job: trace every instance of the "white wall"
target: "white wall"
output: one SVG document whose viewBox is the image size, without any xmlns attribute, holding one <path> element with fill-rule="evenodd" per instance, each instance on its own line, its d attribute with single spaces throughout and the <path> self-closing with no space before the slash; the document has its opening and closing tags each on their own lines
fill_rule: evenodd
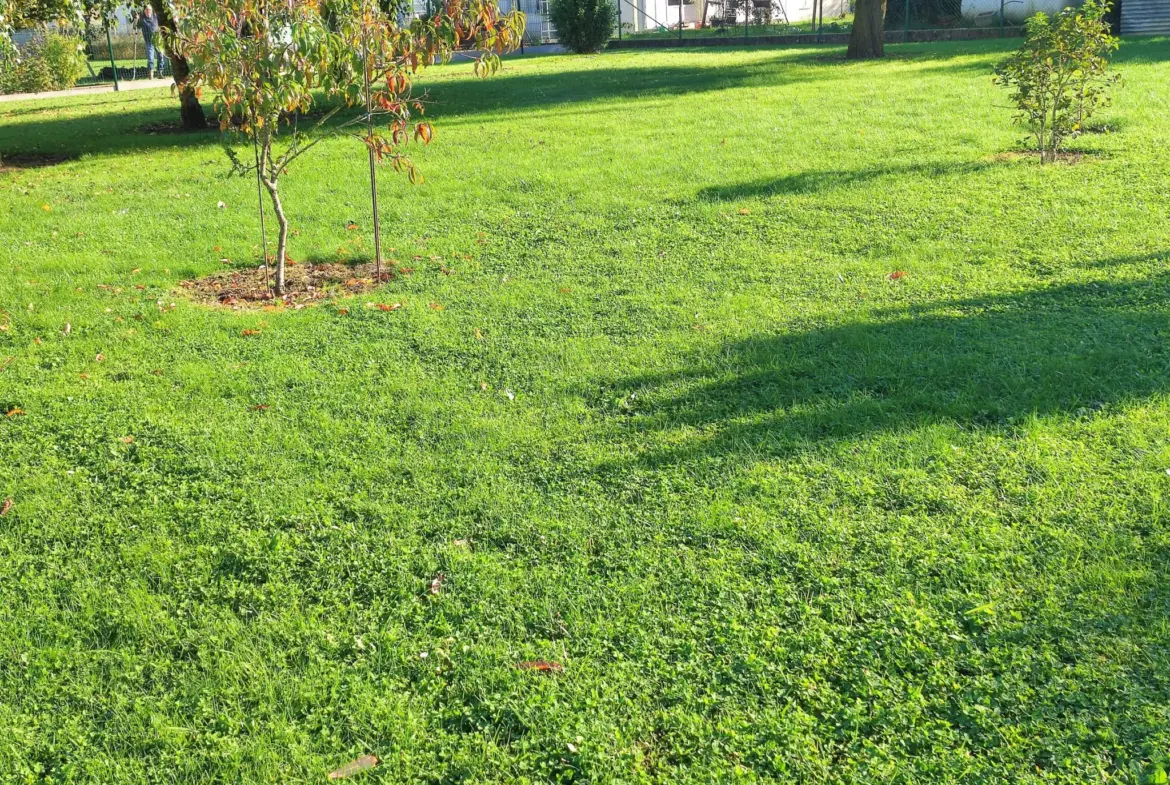
<svg viewBox="0 0 1170 785">
<path fill-rule="evenodd" d="M 811 19 L 813 11 L 813 0 L 778 0 L 785 11 L 784 15 L 774 13 L 774 21 L 783 22 L 785 14 L 789 23 L 803 22 Z M 826 23 L 849 12 L 849 0 L 824 0 L 824 7 L 823 16 Z"/>
<path fill-rule="evenodd" d="M 1004 16 L 1009 22 L 1018 23 L 1039 12 L 1056 13 L 1068 6 L 1080 6 L 1080 0 L 1011 0 L 1004 4 Z M 998 24 L 1001 5 L 999 0 L 962 0 L 962 13 L 965 18 L 981 22 Z"/>
</svg>

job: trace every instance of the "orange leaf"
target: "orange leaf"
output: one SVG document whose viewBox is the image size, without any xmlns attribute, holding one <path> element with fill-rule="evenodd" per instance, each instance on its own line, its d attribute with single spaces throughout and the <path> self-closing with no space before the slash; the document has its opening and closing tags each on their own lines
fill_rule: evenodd
<svg viewBox="0 0 1170 785">
<path fill-rule="evenodd" d="M 738 214 L 743 215 L 749 215 L 751 211 L 747 208 L 739 208 L 738 210 Z"/>
<path fill-rule="evenodd" d="M 97 362 L 101 362 L 105 359 L 103 354 L 99 352 L 95 357 L 95 361 Z"/>
<path fill-rule="evenodd" d="M 908 275 L 904 271 L 896 270 L 888 275 L 889 280 L 898 280 Z"/>
<path fill-rule="evenodd" d="M 134 438 L 131 434 L 126 436 L 122 437 L 118 440 L 126 444 L 131 444 L 134 440 Z"/>
<path fill-rule="evenodd" d="M 14 503 L 12 498 L 8 497 L 3 503 L 0 507 L 0 517 L 6 516 L 13 506 Z"/>
<path fill-rule="evenodd" d="M 404 306 L 399 301 L 391 304 L 377 303 L 374 305 L 380 310 L 386 312 L 395 311 L 400 309 Z"/>
<path fill-rule="evenodd" d="M 245 337 L 257 336 L 261 334 L 261 330 L 251 329 L 246 329 L 242 331 L 241 335 Z"/>
<path fill-rule="evenodd" d="M 549 673 L 555 672 L 556 673 L 563 672 L 564 668 L 560 663 L 541 660 L 519 662 L 515 667 L 522 670 L 526 670 Z"/>
<path fill-rule="evenodd" d="M 258 404 L 251 407 L 254 411 L 263 411 L 269 408 L 269 404 Z"/>
<path fill-rule="evenodd" d="M 351 221 L 346 224 L 346 229 L 350 231 L 357 230 L 359 226 L 355 222 Z"/>
<path fill-rule="evenodd" d="M 436 302 L 428 303 L 428 307 L 432 309 L 432 310 L 441 311 L 445 308 L 442 305 Z"/>
<path fill-rule="evenodd" d="M 348 315 L 349 313 L 349 309 L 344 307 L 342 308 L 337 309 L 337 313 L 340 315 Z"/>
<path fill-rule="evenodd" d="M 26 413 L 24 410 L 18 407 L 14 407 L 6 413 L 6 417 L 24 416 Z"/>
<path fill-rule="evenodd" d="M 345 764 L 327 775 L 328 780 L 335 780 L 342 779 L 372 768 L 378 764 L 379 760 L 375 755 L 367 755 L 358 758 Z"/>
</svg>

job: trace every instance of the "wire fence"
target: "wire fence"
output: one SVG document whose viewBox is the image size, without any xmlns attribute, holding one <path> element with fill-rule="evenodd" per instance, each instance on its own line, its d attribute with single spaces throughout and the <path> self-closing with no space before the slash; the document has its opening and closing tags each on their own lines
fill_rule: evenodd
<svg viewBox="0 0 1170 785">
<path fill-rule="evenodd" d="M 617 19 L 610 46 L 617 48 L 680 45 L 730 44 L 842 43 L 851 31 L 855 0 L 615 0 Z M 890 42 L 980 38 L 1017 35 L 1026 19 L 1038 12 L 1055 13 L 1082 0 L 888 0 L 885 16 L 886 39 Z M 108 30 L 98 25 L 83 31 L 87 67 L 77 85 L 88 85 L 146 79 L 152 75 L 144 36 L 135 26 L 133 12 L 122 8 Z M 557 33 L 549 18 L 548 0 L 498 0 L 502 11 L 520 10 L 528 16 L 524 47 L 557 43 Z M 403 22 L 429 13 L 435 0 L 407 0 L 400 14 Z M 153 75 L 170 77 L 170 63 L 157 48 Z M 35 33 L 25 31 L 16 33 L 16 44 L 26 44 Z"/>
</svg>

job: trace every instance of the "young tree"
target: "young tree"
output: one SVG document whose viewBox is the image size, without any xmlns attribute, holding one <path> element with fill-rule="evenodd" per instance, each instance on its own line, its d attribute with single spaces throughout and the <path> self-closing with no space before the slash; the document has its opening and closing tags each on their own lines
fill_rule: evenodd
<svg viewBox="0 0 1170 785">
<path fill-rule="evenodd" d="M 376 280 L 382 280 L 381 232 L 377 193 L 377 163 L 387 160 L 414 183 L 423 181 L 419 170 L 403 152 L 404 145 L 413 139 L 429 144 L 435 132 L 430 124 L 413 119 L 424 112 L 424 102 L 413 96 L 413 79 L 428 63 L 448 61 L 457 47 L 473 47 L 480 52 L 475 62 L 475 72 L 483 78 L 499 69 L 499 54 L 517 49 L 524 31 L 525 16 L 517 10 L 502 16 L 494 0 L 466 2 L 457 0 L 432 8 L 426 18 L 400 24 L 394 8 L 389 13 L 373 0 L 343 0 L 331 9 L 348 56 L 332 69 L 348 104 L 363 107 L 364 134 L 357 135 L 367 148 L 374 233 Z"/>
<path fill-rule="evenodd" d="M 225 148 L 237 174 L 255 173 L 271 201 L 279 228 L 272 289 L 277 296 L 284 296 L 289 224 L 280 195 L 279 182 L 292 163 L 327 137 L 364 124 L 367 132 L 359 136 L 368 148 L 372 164 L 385 158 L 416 182 L 422 178 L 400 148 L 414 138 L 429 143 L 434 131 L 428 123 L 413 121 L 412 111 L 420 111 L 422 103 L 410 99 L 412 75 L 431 62 L 447 59 L 457 45 L 473 43 L 488 51 L 477 60 L 477 71 L 484 75 L 498 66 L 498 58 L 489 50 L 509 48 L 523 26 L 522 15 L 501 16 L 493 0 L 448 0 L 438 13 L 403 26 L 370 3 L 365 14 L 348 14 L 322 8 L 317 0 L 175 0 L 172 46 L 190 60 L 190 85 L 194 90 L 206 85 L 217 93 L 213 106 L 222 131 L 244 133 L 253 148 L 252 162 L 242 159 L 230 145 Z M 314 88 L 341 94 L 350 105 L 363 104 L 365 113 L 340 124 L 328 125 L 342 105 L 327 110 L 306 132 L 297 128 L 300 117 L 312 106 Z M 388 117 L 386 132 L 376 129 L 374 117 Z M 281 143 L 281 124 L 292 129 Z"/>
<path fill-rule="evenodd" d="M 341 39 L 327 28 L 316 0 L 179 0 L 173 5 L 175 28 L 167 45 L 187 58 L 191 67 L 187 84 L 197 92 L 205 85 L 216 92 L 213 106 L 222 131 L 243 133 L 253 145 L 253 161 L 243 161 L 230 146 L 224 145 L 235 171 L 242 175 L 255 172 L 269 196 L 279 227 L 273 284 L 276 296 L 284 295 L 289 223 L 280 197 L 279 182 L 291 164 L 321 140 L 316 134 L 337 110 L 328 111 L 306 135 L 297 128 L 298 117 L 312 106 L 312 89 L 328 82 L 330 62 L 340 56 Z M 291 122 L 292 127 L 283 146 L 278 141 L 282 122 Z"/>
<path fill-rule="evenodd" d="M 1012 99 L 1017 108 L 1016 123 L 1028 126 L 1044 163 L 1054 162 L 1066 139 L 1082 130 L 1085 121 L 1101 106 L 1108 103 L 1108 89 L 1119 80 L 1119 76 L 1108 72 L 1111 54 L 1118 48 L 1118 40 L 1111 35 L 1107 16 L 1110 4 L 1088 0 L 1082 9 L 1065 8 L 1054 20 L 1041 12 L 1027 21 L 1025 40 L 1019 50 L 996 68 L 996 83 L 1013 89 Z"/>
<path fill-rule="evenodd" d="M 884 57 L 884 22 L 886 6 L 886 0 L 857 0 L 852 28 L 846 56 L 849 59 L 875 59 Z"/>
</svg>

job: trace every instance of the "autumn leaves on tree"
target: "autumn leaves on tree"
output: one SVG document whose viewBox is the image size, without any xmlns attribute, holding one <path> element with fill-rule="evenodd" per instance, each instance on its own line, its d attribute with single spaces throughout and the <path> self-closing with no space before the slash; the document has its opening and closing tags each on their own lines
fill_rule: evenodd
<svg viewBox="0 0 1170 785">
<path fill-rule="evenodd" d="M 280 194 L 280 180 L 291 164 L 324 139 L 345 134 L 363 142 L 369 158 L 376 247 L 380 250 L 380 223 L 377 215 L 376 164 L 385 161 L 417 183 L 422 176 L 403 149 L 412 142 L 429 143 L 435 134 L 430 124 L 419 119 L 425 103 L 413 94 L 413 78 L 429 64 L 447 61 L 459 46 L 479 50 L 475 73 L 485 77 L 499 68 L 498 54 L 518 47 L 525 24 L 521 13 L 501 14 L 494 0 L 449 0 L 431 16 L 401 24 L 373 0 L 356 0 L 324 6 L 314 0 L 178 0 L 174 3 L 174 29 L 167 42 L 189 62 L 188 87 L 197 91 L 205 86 L 215 92 L 213 107 L 222 131 L 243 135 L 252 149 L 245 154 L 230 146 L 225 147 L 237 174 L 254 174 L 267 194 L 279 226 L 276 254 L 265 259 L 272 262 L 272 291 L 278 297 L 285 294 L 289 223 Z M 310 122 L 306 118 L 313 104 L 315 91 L 340 100 Z M 345 106 L 360 108 L 360 113 L 338 123 L 333 120 Z"/>
</svg>

